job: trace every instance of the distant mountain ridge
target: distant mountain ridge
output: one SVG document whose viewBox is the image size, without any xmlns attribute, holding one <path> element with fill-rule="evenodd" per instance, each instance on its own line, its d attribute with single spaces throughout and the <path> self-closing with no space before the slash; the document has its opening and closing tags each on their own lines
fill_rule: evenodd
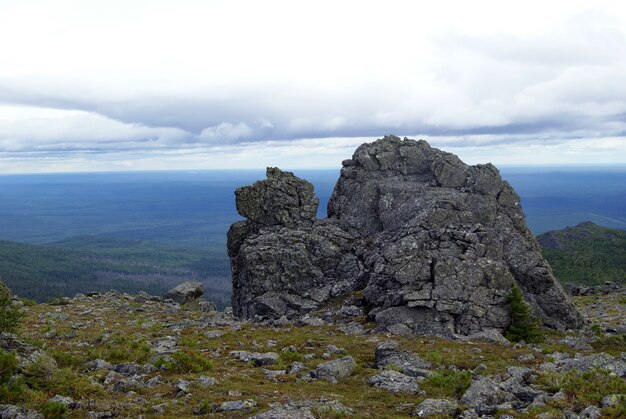
<svg viewBox="0 0 626 419">
<path fill-rule="evenodd" d="M 575 226 L 540 234 L 537 238 L 542 248 L 543 254 L 550 264 L 557 278 L 562 282 L 572 282 L 586 284 L 597 284 L 607 281 L 626 283 L 626 230 L 615 229 L 599 226 L 587 220 Z"/>
</svg>

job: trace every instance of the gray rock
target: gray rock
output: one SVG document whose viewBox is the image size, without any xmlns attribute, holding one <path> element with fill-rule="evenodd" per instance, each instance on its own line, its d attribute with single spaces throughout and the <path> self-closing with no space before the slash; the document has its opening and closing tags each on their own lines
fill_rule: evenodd
<svg viewBox="0 0 626 419">
<path fill-rule="evenodd" d="M 299 362 L 295 362 L 287 368 L 286 373 L 287 374 L 298 374 L 298 373 L 303 371 L 306 367 L 305 363 Z"/>
<path fill-rule="evenodd" d="M 182 396 L 189 394 L 190 390 L 189 391 L 190 384 L 189 380 L 179 379 L 176 383 L 175 387 L 177 391 L 177 394 L 179 397 Z"/>
<path fill-rule="evenodd" d="M 454 417 L 458 409 L 458 405 L 456 401 L 452 401 L 445 399 L 427 399 L 420 403 L 412 414 L 414 416 L 422 417 L 439 416 L 443 416 Z"/>
<path fill-rule="evenodd" d="M 105 370 L 112 370 L 113 368 L 112 364 L 104 360 L 100 359 L 95 359 L 97 360 L 90 361 L 84 364 L 85 368 L 86 371 Z"/>
<path fill-rule="evenodd" d="M 114 364 L 112 370 L 124 376 L 129 377 L 151 373 L 155 371 L 157 368 L 150 364 L 141 365 L 134 362 L 127 362 L 127 363 Z"/>
<path fill-rule="evenodd" d="M 596 406 L 590 406 L 581 411 L 579 415 L 581 419 L 597 419 L 601 417 L 602 413 L 600 409 Z"/>
<path fill-rule="evenodd" d="M 0 404 L 0 418 L 5 419 L 42 419 L 45 417 L 43 415 L 32 410 L 12 405 L 4 404 Z"/>
<path fill-rule="evenodd" d="M 506 346 L 511 345 L 511 342 L 502 335 L 499 331 L 491 329 L 487 329 L 489 330 L 485 330 L 469 335 L 468 338 L 470 340 L 478 340 L 487 342 L 492 343 L 498 343 Z"/>
<path fill-rule="evenodd" d="M 316 418 L 311 409 L 307 407 L 303 407 L 284 405 L 276 405 L 271 408 L 271 410 L 252 416 L 248 419 L 314 419 Z"/>
<path fill-rule="evenodd" d="M 252 362 L 256 366 L 262 366 L 269 365 L 273 364 L 277 362 L 279 358 L 279 354 L 274 352 L 269 352 L 263 353 L 243 351 L 231 351 L 230 356 L 234 357 L 244 362 Z"/>
<path fill-rule="evenodd" d="M 420 389 L 415 378 L 396 371 L 388 370 L 369 378 L 368 383 L 372 386 L 381 388 L 394 393 L 406 393 L 413 394 L 420 393 Z"/>
<path fill-rule="evenodd" d="M 363 334 L 366 332 L 362 324 L 361 324 L 357 322 L 352 322 L 345 324 L 341 324 L 337 326 L 337 329 L 343 332 L 348 335 L 353 334 Z"/>
<path fill-rule="evenodd" d="M 197 380 L 199 386 L 204 387 L 209 387 L 218 384 L 218 380 L 212 377 L 200 376 Z"/>
<path fill-rule="evenodd" d="M 210 339 L 218 338 L 224 335 L 225 333 L 224 331 L 220 330 L 209 330 L 204 333 L 204 336 Z"/>
<path fill-rule="evenodd" d="M 353 415 L 354 411 L 336 400 L 322 400 L 318 401 L 306 400 L 293 400 L 283 404 L 275 404 L 271 405 L 271 410 L 253 416 L 248 419 L 312 419 L 316 417 L 344 417 Z"/>
<path fill-rule="evenodd" d="M 484 376 L 480 376 L 473 380 L 469 387 L 460 399 L 460 403 L 468 406 L 472 408 L 479 414 L 489 414 L 496 410 L 498 405 L 515 400 L 514 396 L 503 390 L 500 387 L 493 379 Z"/>
<path fill-rule="evenodd" d="M 146 381 L 145 383 L 147 388 L 153 388 L 163 383 L 164 382 L 161 376 L 159 375 L 157 375 L 152 378 Z"/>
<path fill-rule="evenodd" d="M 164 299 L 170 299 L 180 304 L 185 304 L 197 299 L 203 295 L 203 287 L 202 283 L 198 282 L 190 281 L 186 281 L 181 284 L 170 290 L 164 295 Z"/>
<path fill-rule="evenodd" d="M 593 347 L 584 338 L 578 337 L 568 336 L 558 341 L 561 344 L 563 344 L 573 349 L 578 350 L 593 350 Z"/>
<path fill-rule="evenodd" d="M 365 314 L 362 307 L 360 307 L 353 305 L 349 305 L 347 306 L 342 306 L 340 310 L 337 311 L 337 315 L 347 317 L 361 316 Z"/>
<path fill-rule="evenodd" d="M 43 351 L 18 339 L 14 334 L 3 332 L 0 335 L 0 348 L 8 352 L 14 352 L 19 362 L 20 369 L 23 369 L 36 362 L 45 363 L 48 369 L 53 370 L 57 368 L 57 364 L 55 360 L 49 356 Z"/>
<path fill-rule="evenodd" d="M 257 405 L 256 401 L 251 399 L 249 400 L 245 400 L 229 401 L 221 403 L 216 409 L 217 412 L 234 412 L 249 411 Z"/>
<path fill-rule="evenodd" d="M 145 383 L 137 376 L 129 378 L 124 378 L 120 379 L 113 384 L 110 390 L 117 392 L 126 393 L 130 391 L 138 391 L 146 387 Z"/>
<path fill-rule="evenodd" d="M 504 331 L 509 323 L 508 295 L 514 283 L 519 285 L 534 311 L 548 326 L 561 329 L 581 327 L 583 319 L 555 279 L 534 237 L 525 224 L 519 198 L 493 165 L 468 166 L 452 154 L 430 147 L 427 142 L 389 137 L 360 146 L 344 166 L 328 205 L 328 219 L 315 220 L 316 199 L 310 184 L 278 169 L 268 169 L 268 179 L 236 191 L 237 210 L 248 220 L 232 224 L 228 234 L 228 250 L 232 265 L 234 313 L 248 319 L 296 318 L 334 297 L 353 290 L 363 290 L 363 303 L 372 308 L 368 314 L 378 323 L 377 330 L 400 334 L 419 333 L 447 336 L 472 334 L 486 330 Z"/>
<path fill-rule="evenodd" d="M 166 411 L 166 409 L 168 405 L 167 403 L 163 403 L 156 405 L 152 406 L 152 413 L 158 415 L 164 415 Z"/>
<path fill-rule="evenodd" d="M 569 371 L 574 370 L 583 371 L 590 371 L 596 369 L 602 369 L 607 370 L 623 378 L 626 378 L 626 357 L 623 356 L 619 358 L 603 353 L 598 353 L 585 356 L 577 353 L 575 357 L 562 359 L 557 365 L 557 371 Z"/>
<path fill-rule="evenodd" d="M 607 395 L 602 398 L 601 404 L 600 404 L 602 408 L 613 407 L 619 406 L 620 402 L 622 403 L 626 403 L 626 394 L 610 394 L 612 395 Z"/>
<path fill-rule="evenodd" d="M 377 368 L 382 369 L 390 368 L 399 370 L 404 374 L 414 377 L 427 377 L 430 373 L 429 369 L 432 368 L 432 364 L 413 353 L 399 350 L 399 345 L 395 342 L 391 341 L 387 341 L 379 344 L 376 349 L 375 354 L 375 364 Z"/>
<path fill-rule="evenodd" d="M 86 417 L 90 419 L 104 419 L 113 418 L 117 415 L 110 411 L 102 411 L 100 412 L 90 411 L 86 413 Z"/>
<path fill-rule="evenodd" d="M 350 355 L 342 358 L 326 362 L 320 364 L 311 372 L 311 376 L 314 378 L 327 380 L 332 383 L 336 383 L 341 378 L 347 377 L 351 375 L 356 365 L 354 360 Z"/>
<path fill-rule="evenodd" d="M 59 403 L 65 406 L 66 408 L 71 409 L 77 407 L 77 402 L 73 399 L 70 397 L 59 395 L 58 394 L 48 400 L 50 401 L 49 402 Z"/>
</svg>

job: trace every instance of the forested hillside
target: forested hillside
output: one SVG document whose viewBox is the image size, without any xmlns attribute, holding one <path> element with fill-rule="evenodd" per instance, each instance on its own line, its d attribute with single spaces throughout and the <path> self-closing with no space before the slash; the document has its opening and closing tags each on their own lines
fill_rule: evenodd
<svg viewBox="0 0 626 419">
<path fill-rule="evenodd" d="M 143 290 L 155 294 L 160 294 L 175 285 L 188 279 L 204 282 L 207 297 L 222 306 L 229 303 L 230 285 L 228 266 L 225 256 L 206 249 L 178 248 L 147 241 L 96 237 L 79 237 L 48 245 L 33 245 L 0 240 L 0 276 L 17 295 L 42 301 L 61 295 L 71 296 L 78 292 L 84 292 L 113 289 L 129 292 Z M 221 264 L 214 262 L 224 258 Z"/>
<path fill-rule="evenodd" d="M 538 236 L 538 240 L 542 248 L 542 252 L 552 267 L 557 278 L 562 282 L 573 282 L 585 284 L 597 284 L 606 281 L 612 281 L 626 283 L 626 231 L 622 230 L 603 227 L 590 222 L 585 222 L 573 227 L 568 227 L 562 230 L 551 231 Z"/>
</svg>

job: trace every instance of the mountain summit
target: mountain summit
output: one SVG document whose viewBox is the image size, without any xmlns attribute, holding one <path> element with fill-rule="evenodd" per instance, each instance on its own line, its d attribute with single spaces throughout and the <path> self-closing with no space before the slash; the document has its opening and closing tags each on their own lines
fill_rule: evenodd
<svg viewBox="0 0 626 419">
<path fill-rule="evenodd" d="M 453 154 L 432 147 L 426 142 L 387 136 L 382 139 L 361 145 L 350 159 L 346 160 L 328 205 L 328 219 L 315 219 L 318 202 L 311 184 L 277 168 L 268 168 L 267 179 L 236 190 L 237 209 L 247 220 L 233 224 L 228 234 L 228 246 L 233 278 L 233 305 L 235 314 L 243 318 L 260 319 L 296 318 L 318 308 L 333 297 L 352 295 L 377 323 L 377 329 L 394 333 L 464 334 L 468 335 L 486 330 L 505 330 L 510 322 L 508 296 L 514 284 L 518 285 L 537 316 L 548 326 L 560 329 L 580 327 L 584 321 L 556 280 L 533 235 L 526 226 L 518 195 L 491 164 L 468 166 Z"/>
</svg>

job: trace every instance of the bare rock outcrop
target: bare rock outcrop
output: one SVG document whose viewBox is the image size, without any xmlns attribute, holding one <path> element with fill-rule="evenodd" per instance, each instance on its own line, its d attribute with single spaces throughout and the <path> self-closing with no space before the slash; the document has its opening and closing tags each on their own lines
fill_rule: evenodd
<svg viewBox="0 0 626 419">
<path fill-rule="evenodd" d="M 247 220 L 233 224 L 227 237 L 233 275 L 233 305 L 236 315 L 246 318 L 295 317 L 316 308 L 330 298 L 352 290 L 363 290 L 363 300 L 381 330 L 437 334 L 471 334 L 484 330 L 504 330 L 510 323 L 507 297 L 513 284 L 517 283 L 538 316 L 549 326 L 560 329 L 581 327 L 582 319 L 554 277 L 524 219 L 519 197 L 492 164 L 468 166 L 456 156 L 431 147 L 427 142 L 389 137 L 359 146 L 351 159 L 344 161 L 341 174 L 328 205 L 328 219 L 315 219 L 318 202 L 311 184 L 279 169 L 268 169 L 268 179 L 236 190 L 237 208 Z"/>
</svg>

